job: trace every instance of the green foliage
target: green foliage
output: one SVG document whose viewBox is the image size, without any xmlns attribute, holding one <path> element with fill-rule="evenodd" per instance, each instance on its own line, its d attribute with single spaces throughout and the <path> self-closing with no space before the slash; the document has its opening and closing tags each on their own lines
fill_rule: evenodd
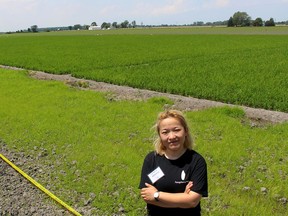
<svg viewBox="0 0 288 216">
<path fill-rule="evenodd" d="M 37 32 L 38 26 L 36 25 L 32 25 L 31 28 L 32 33 L 33 32 Z"/>
<path fill-rule="evenodd" d="M 0 64 L 15 66 L 35 70 L 41 70 L 52 73 L 65 74 L 72 74 L 73 76 L 122 85 L 196 97 L 214 100 L 223 102 L 281 111 L 288 111 L 288 107 L 287 75 L 288 68 L 286 47 L 288 46 L 288 36 L 279 34 L 287 34 L 287 28 L 273 28 L 269 29 L 256 28 L 211 28 L 163 29 L 142 30 L 134 29 L 103 31 L 100 36 L 93 32 L 89 31 L 41 33 L 36 36 L 32 34 L 14 35 L 0 37 Z"/>
<path fill-rule="evenodd" d="M 244 118 L 245 114 L 245 111 L 243 109 L 236 107 L 232 108 L 227 106 L 225 106 L 222 108 L 217 110 L 216 112 L 222 113 L 233 118 Z"/>
<path fill-rule="evenodd" d="M 239 11 L 233 14 L 233 24 L 236 26 L 250 26 L 251 21 L 251 17 L 245 12 L 241 12 Z"/>
<path fill-rule="evenodd" d="M 263 26 L 263 20 L 262 19 L 258 17 L 258 18 L 255 19 L 252 23 L 253 26 Z"/>
<path fill-rule="evenodd" d="M 273 18 L 270 18 L 270 20 L 268 20 L 265 22 L 265 26 L 270 26 L 268 27 L 272 26 L 275 26 L 275 23 Z"/>
<path fill-rule="evenodd" d="M 234 27 L 235 26 L 233 22 L 233 19 L 234 18 L 230 17 L 227 24 L 227 27 Z"/>
<path fill-rule="evenodd" d="M 53 169 L 46 179 L 42 179 L 43 174 L 38 177 L 38 181 L 44 185 L 50 185 L 49 189 L 65 201 L 73 205 L 83 206 L 91 192 L 97 196 L 91 204 L 98 208 L 97 215 L 112 215 L 118 213 L 119 206 L 123 206 L 126 215 L 143 215 L 145 205 L 139 196 L 138 186 L 142 162 L 146 154 L 153 149 L 150 129 L 153 125 L 158 112 L 162 110 L 163 102 L 167 102 L 165 98 L 153 98 L 150 102 L 110 101 L 105 98 L 105 94 L 89 91 L 83 91 L 71 88 L 59 82 L 34 80 L 28 77 L 27 73 L 0 69 L 0 137 L 9 147 L 17 151 L 23 151 L 28 155 L 35 158 L 39 155 L 41 149 L 46 149 L 47 154 L 38 160 L 38 165 L 48 163 Z M 288 147 L 288 124 L 270 125 L 263 127 L 251 127 L 242 110 L 238 108 L 223 107 L 194 112 L 187 112 L 186 114 L 196 146 L 196 150 L 204 156 L 208 165 L 209 189 L 209 197 L 202 200 L 203 215 L 285 215 L 288 207 L 280 201 L 288 195 L 287 181 Z M 21 168 L 32 171 L 24 164 Z M 262 187 L 268 189 L 263 193 Z"/>
<path fill-rule="evenodd" d="M 149 101 L 147 102 L 159 104 L 162 105 L 173 105 L 174 103 L 172 100 L 166 97 L 153 97 L 147 100 Z"/>
</svg>

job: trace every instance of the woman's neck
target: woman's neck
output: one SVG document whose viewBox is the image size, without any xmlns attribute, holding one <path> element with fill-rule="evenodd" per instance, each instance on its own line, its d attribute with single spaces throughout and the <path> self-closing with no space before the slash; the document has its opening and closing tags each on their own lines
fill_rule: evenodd
<svg viewBox="0 0 288 216">
<path fill-rule="evenodd" d="M 170 160 L 175 160 L 179 158 L 185 153 L 187 149 L 185 148 L 182 149 L 178 151 L 167 151 L 167 149 L 164 153 L 165 157 Z"/>
</svg>

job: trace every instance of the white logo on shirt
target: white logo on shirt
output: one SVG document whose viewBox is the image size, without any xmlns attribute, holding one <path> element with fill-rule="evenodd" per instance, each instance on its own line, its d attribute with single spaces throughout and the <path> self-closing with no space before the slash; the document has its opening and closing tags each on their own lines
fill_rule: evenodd
<svg viewBox="0 0 288 216">
<path fill-rule="evenodd" d="M 184 169 L 181 174 L 181 180 L 184 181 L 186 176 Z"/>
<path fill-rule="evenodd" d="M 188 182 L 189 181 L 185 180 L 186 176 L 186 174 L 184 170 L 182 170 L 181 175 L 181 181 L 175 181 L 175 184 L 187 184 Z"/>
</svg>

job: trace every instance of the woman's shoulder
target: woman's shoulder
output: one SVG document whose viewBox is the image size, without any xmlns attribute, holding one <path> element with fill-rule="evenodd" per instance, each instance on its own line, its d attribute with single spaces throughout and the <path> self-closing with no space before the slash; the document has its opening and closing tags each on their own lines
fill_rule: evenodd
<svg viewBox="0 0 288 216">
<path fill-rule="evenodd" d="M 150 151 L 146 156 L 146 158 L 152 158 L 156 156 L 157 155 L 156 151 Z"/>
<path fill-rule="evenodd" d="M 158 157 L 161 157 L 155 150 L 150 152 L 146 155 L 145 160 L 153 160 Z"/>
<path fill-rule="evenodd" d="M 197 151 L 190 149 L 189 150 L 188 148 L 187 153 L 189 156 L 190 157 L 192 157 L 196 159 L 197 160 L 201 160 L 205 161 L 204 157 L 199 153 Z"/>
</svg>

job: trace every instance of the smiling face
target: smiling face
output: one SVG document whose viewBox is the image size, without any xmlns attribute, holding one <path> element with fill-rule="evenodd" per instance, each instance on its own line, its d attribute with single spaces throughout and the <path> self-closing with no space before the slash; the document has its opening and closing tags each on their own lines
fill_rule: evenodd
<svg viewBox="0 0 288 216">
<path fill-rule="evenodd" d="M 178 119 L 171 117 L 170 117 L 163 119 L 159 124 L 159 134 L 161 141 L 162 144 L 164 148 L 165 153 L 170 153 L 174 154 L 181 153 L 186 149 L 184 145 L 185 139 L 185 138 L 187 134 L 184 128 Z"/>
</svg>

